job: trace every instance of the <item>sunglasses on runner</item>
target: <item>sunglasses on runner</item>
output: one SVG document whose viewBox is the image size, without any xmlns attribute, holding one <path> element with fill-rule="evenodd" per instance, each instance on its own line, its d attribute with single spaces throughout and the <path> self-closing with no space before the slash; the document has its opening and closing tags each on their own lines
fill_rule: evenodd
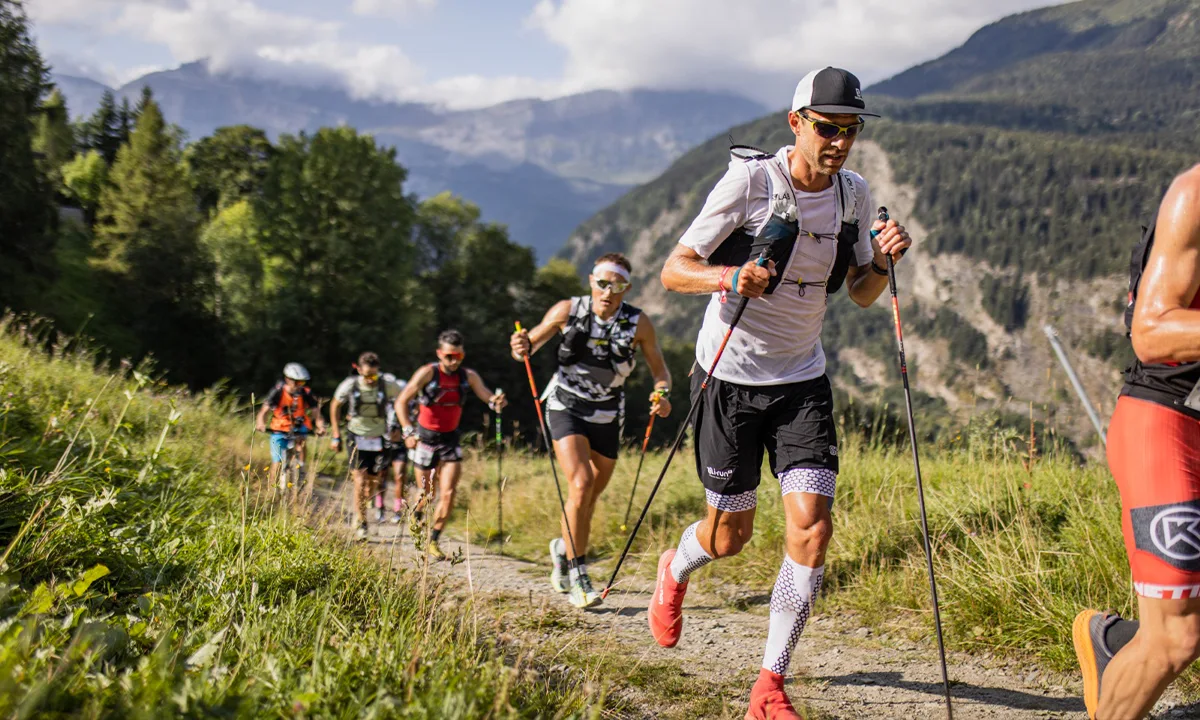
<svg viewBox="0 0 1200 720">
<path fill-rule="evenodd" d="M 440 352 L 438 356 L 448 361 L 461 360 L 465 357 L 465 352 Z"/>
<path fill-rule="evenodd" d="M 844 133 L 850 140 L 855 138 L 865 125 L 864 121 L 860 120 L 856 123 L 846 126 L 839 125 L 835 123 L 815 119 L 801 112 L 796 112 L 796 115 L 810 124 L 817 135 L 824 139 L 833 139 Z"/>
<path fill-rule="evenodd" d="M 605 279 L 593 279 L 593 284 L 601 291 L 607 290 L 611 288 L 614 293 L 622 293 L 629 289 L 631 283 L 626 281 L 613 281 Z"/>
<path fill-rule="evenodd" d="M 371 372 L 369 373 L 360 373 L 362 378 L 369 383 L 377 381 L 379 377 L 379 372 Z"/>
</svg>

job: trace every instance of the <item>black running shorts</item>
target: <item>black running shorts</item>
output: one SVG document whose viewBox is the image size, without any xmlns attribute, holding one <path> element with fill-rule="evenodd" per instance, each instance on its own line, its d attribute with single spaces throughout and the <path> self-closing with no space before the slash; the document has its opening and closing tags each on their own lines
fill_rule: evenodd
<svg viewBox="0 0 1200 720">
<path fill-rule="evenodd" d="M 613 460 L 617 458 L 620 445 L 621 422 L 617 420 L 607 423 L 592 423 L 566 410 L 548 410 L 547 421 L 552 439 L 556 441 L 572 435 L 580 435 L 586 437 L 592 450 L 602 456 Z"/>
<path fill-rule="evenodd" d="M 447 432 L 437 432 L 418 426 L 417 430 L 419 442 L 413 456 L 413 464 L 418 468 L 425 470 L 435 469 L 439 464 L 461 462 L 462 458 L 462 449 L 460 445 L 461 434 L 458 430 Z"/>
<path fill-rule="evenodd" d="M 380 438 L 365 438 L 351 434 L 348 449 L 350 453 L 349 458 L 351 470 L 365 470 L 372 475 L 379 475 L 388 462 L 388 455 Z M 379 450 L 363 450 L 359 445 L 364 445 L 374 448 L 378 446 Z"/>
<path fill-rule="evenodd" d="M 772 474 L 779 478 L 791 471 L 805 474 L 823 483 L 835 477 L 838 469 L 837 443 L 831 386 L 826 375 L 809 381 L 769 386 L 751 386 L 726 382 L 714 377 L 700 399 L 694 424 L 694 446 L 697 470 L 709 497 L 709 504 L 715 506 L 713 496 L 729 497 L 746 496 L 751 500 L 759 484 L 764 448 L 767 452 Z M 691 377 L 691 395 L 696 396 L 705 373 L 697 369 Z M 806 489 L 833 497 L 832 489 Z M 813 469 L 813 473 L 803 473 L 803 469 Z"/>
</svg>

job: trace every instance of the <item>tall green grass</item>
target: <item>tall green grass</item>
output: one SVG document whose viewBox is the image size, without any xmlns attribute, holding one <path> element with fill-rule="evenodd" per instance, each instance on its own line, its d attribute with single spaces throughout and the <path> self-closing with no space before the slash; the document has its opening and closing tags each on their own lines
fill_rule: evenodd
<svg viewBox="0 0 1200 720">
<path fill-rule="evenodd" d="M 440 585 L 407 569 L 394 576 L 363 553 L 261 499 L 253 488 L 261 482 L 244 471 L 266 464 L 261 451 L 251 454 L 248 410 L 217 394 L 195 396 L 163 386 L 130 367 L 113 376 L 96 371 L 92 355 L 56 348 L 45 355 L 43 339 L 10 320 L 0 323 L 0 715 L 7 717 L 268 717 L 552 718 L 593 716 L 603 701 L 600 692 L 523 671 L 530 658 L 516 657 L 482 633 L 470 604 L 451 599 Z"/>
<path fill-rule="evenodd" d="M 1034 654 L 1060 670 L 1072 665 L 1070 621 L 1083 607 L 1112 608 L 1128 615 L 1134 605 L 1120 530 L 1118 493 L 1105 467 L 1082 464 L 1066 453 L 1028 459 L 1028 445 L 1007 431 L 991 434 L 983 423 L 944 447 L 930 448 L 922 464 L 936 572 L 949 644 L 958 649 Z M 841 468 L 834 511 L 834 535 L 827 561 L 824 612 L 856 613 L 863 622 L 927 636 L 933 624 L 911 457 L 908 449 L 865 443 L 858 434 L 847 433 L 840 448 Z M 505 530 L 509 552 L 542 560 L 547 539 L 557 533 L 559 508 L 546 456 L 505 456 Z M 622 572 L 652 576 L 658 553 L 674 545 L 685 526 L 704 516 L 705 504 L 690 448 L 677 454 Z M 766 593 L 774 582 L 784 550 L 784 521 L 779 486 L 764 466 L 754 537 L 740 555 L 711 564 L 693 576 L 694 586 L 711 589 L 717 581 L 731 581 Z M 623 457 L 597 511 L 593 527 L 594 578 L 605 581 L 628 533 L 620 530 L 637 462 L 636 453 Z M 484 457 L 467 466 L 468 491 L 461 496 L 481 540 L 495 531 L 495 458 Z M 647 457 L 630 521 L 632 526 L 666 457 L 664 452 Z"/>
</svg>

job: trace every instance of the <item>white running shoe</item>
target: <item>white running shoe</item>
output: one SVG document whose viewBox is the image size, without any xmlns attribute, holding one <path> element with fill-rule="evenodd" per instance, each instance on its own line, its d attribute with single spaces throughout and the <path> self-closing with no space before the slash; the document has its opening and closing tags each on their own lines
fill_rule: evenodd
<svg viewBox="0 0 1200 720">
<path fill-rule="evenodd" d="M 552 571 L 550 577 L 550 581 L 556 592 L 565 593 L 570 591 L 568 560 L 565 553 L 565 544 L 561 538 L 555 538 L 549 542 L 549 548 L 552 564 Z"/>
<path fill-rule="evenodd" d="M 577 580 L 570 587 L 569 601 L 576 607 L 582 609 L 598 606 L 602 603 L 602 599 L 599 593 L 594 590 L 588 573 L 580 573 Z"/>
</svg>

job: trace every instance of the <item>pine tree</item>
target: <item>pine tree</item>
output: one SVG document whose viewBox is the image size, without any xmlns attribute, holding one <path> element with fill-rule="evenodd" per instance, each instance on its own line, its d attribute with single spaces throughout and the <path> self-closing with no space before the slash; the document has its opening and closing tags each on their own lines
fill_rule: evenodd
<svg viewBox="0 0 1200 720">
<path fill-rule="evenodd" d="M 130 105 L 128 97 L 124 97 L 120 108 L 118 111 L 118 130 L 120 139 L 122 144 L 127 143 L 132 132 L 133 127 L 136 122 L 136 117 L 133 110 Z"/>
<path fill-rule="evenodd" d="M 50 186 L 38 166 L 33 149 L 34 119 L 40 100 L 49 88 L 48 72 L 30 35 L 22 6 L 12 0 L 0 0 L 0 166 L 3 170 L 3 178 L 0 182 L 0 306 L 25 306 L 23 293 L 35 292 L 28 281 L 32 277 L 50 273 L 52 258 L 51 253 L 55 214 Z"/>
<path fill-rule="evenodd" d="M 34 151 L 39 154 L 38 163 L 44 175 L 55 190 L 61 190 L 62 176 L 62 166 L 70 160 L 74 153 L 74 133 L 68 119 L 68 112 L 63 95 L 56 88 L 42 104 L 36 117 L 33 144 Z"/>
<path fill-rule="evenodd" d="M 114 95 L 111 90 L 105 90 L 100 105 L 88 121 L 88 134 L 91 148 L 96 149 L 110 166 L 115 160 L 122 141 L 121 122 Z"/>
<path fill-rule="evenodd" d="M 198 215 L 178 144 L 153 100 L 145 105 L 127 145 L 121 146 L 101 197 L 96 247 L 105 268 L 110 272 L 127 307 L 130 328 L 141 341 L 144 351 L 154 352 L 167 372 L 194 385 L 215 381 L 219 368 L 216 357 L 221 345 L 217 325 L 209 310 L 213 293 L 213 263 L 198 239 Z"/>
</svg>

